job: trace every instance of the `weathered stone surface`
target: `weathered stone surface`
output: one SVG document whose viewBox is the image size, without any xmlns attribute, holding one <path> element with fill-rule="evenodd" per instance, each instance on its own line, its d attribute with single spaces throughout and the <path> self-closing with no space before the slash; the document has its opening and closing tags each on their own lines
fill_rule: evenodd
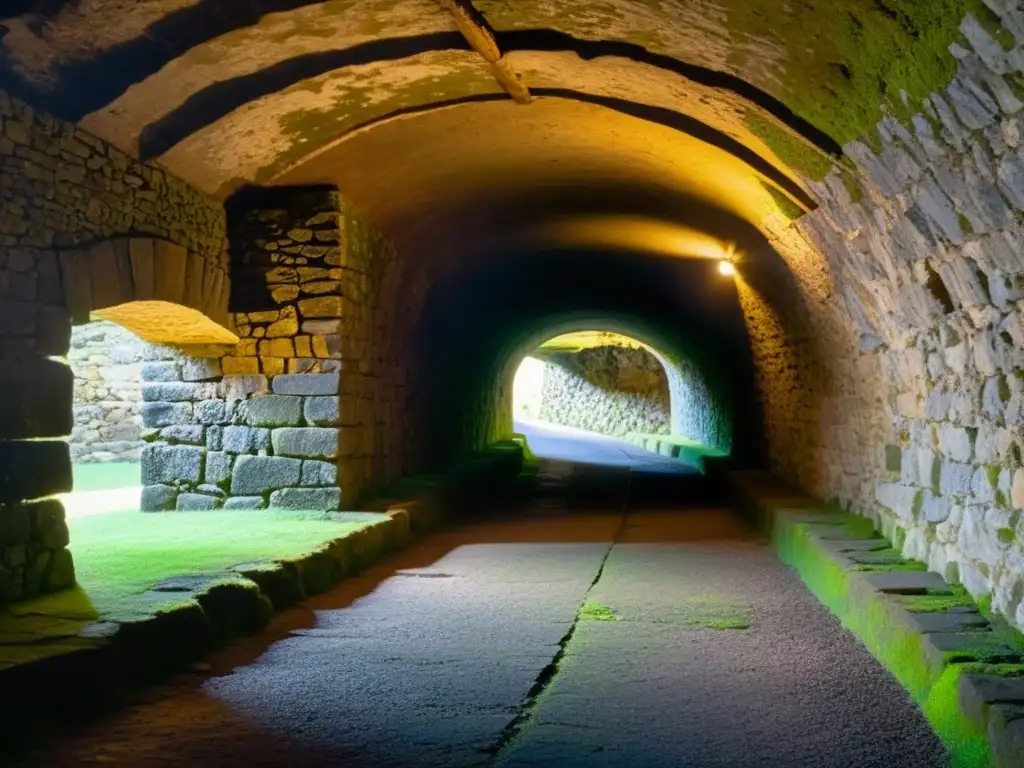
<svg viewBox="0 0 1024 768">
<path fill-rule="evenodd" d="M 221 500 L 216 497 L 199 493 L 182 493 L 177 496 L 176 506 L 177 510 L 184 511 L 210 510 L 218 508 L 221 504 Z"/>
<path fill-rule="evenodd" d="M 0 441 L 0 503 L 39 498 L 72 490 L 72 472 L 68 445 L 65 441 L 34 440 L 30 441 Z"/>
<path fill-rule="evenodd" d="M 181 377 L 177 363 L 172 361 L 149 361 L 142 364 L 141 371 L 141 376 L 143 380 L 151 382 L 173 382 L 180 381 Z"/>
<path fill-rule="evenodd" d="M 147 383 L 143 385 L 142 391 L 143 399 L 148 402 L 182 402 L 195 400 L 199 391 L 196 385 L 192 383 L 172 382 L 162 382 L 158 383 Z"/>
<path fill-rule="evenodd" d="M 301 461 L 297 459 L 265 456 L 239 456 L 235 463 L 231 483 L 231 495 L 257 495 L 272 490 L 299 485 L 301 477 Z"/>
<path fill-rule="evenodd" d="M 0 439 L 7 439 L 66 436 L 72 432 L 72 413 L 70 405 L 73 388 L 73 376 L 70 368 L 61 362 L 40 358 L 31 358 L 14 365 L 0 365 L 0 390 L 4 395 L 0 400 Z"/>
<path fill-rule="evenodd" d="M 201 481 L 205 453 L 205 449 L 188 446 L 175 446 L 147 445 L 142 451 L 142 481 L 144 485 L 150 485 L 183 481 L 197 484 Z"/>
<path fill-rule="evenodd" d="M 324 511 L 337 510 L 340 505 L 340 488 L 286 488 L 272 493 L 270 497 L 270 507 L 275 508 L 287 509 Z"/>
<path fill-rule="evenodd" d="M 251 451 L 257 451 L 266 450 L 270 444 L 270 432 L 266 429 L 241 426 L 232 426 L 224 428 L 222 438 L 222 450 L 232 453 L 247 453 Z"/>
<path fill-rule="evenodd" d="M 215 425 L 227 422 L 227 409 L 225 401 L 217 399 L 199 401 L 194 407 L 195 417 L 200 424 L 207 425 Z"/>
<path fill-rule="evenodd" d="M 290 395 L 336 395 L 339 391 L 339 373 L 310 373 L 308 374 L 288 374 L 276 377 L 273 382 L 273 390 L 275 394 Z"/>
<path fill-rule="evenodd" d="M 142 488 L 140 506 L 141 511 L 146 512 L 163 511 L 175 509 L 178 491 L 175 487 L 164 484 L 146 485 Z"/>
<path fill-rule="evenodd" d="M 266 395 L 251 398 L 244 403 L 245 423 L 254 426 L 267 427 L 298 426 L 302 420 L 303 403 L 301 397 L 282 395 Z"/>
<path fill-rule="evenodd" d="M 221 367 L 219 359 L 211 358 L 186 358 L 181 365 L 181 379 L 186 382 L 212 381 L 219 378 L 222 373 Z"/>
<path fill-rule="evenodd" d="M 169 426 L 163 429 L 160 434 L 161 438 L 170 444 L 182 443 L 193 445 L 205 445 L 205 429 L 201 425 L 189 425 L 175 425 Z"/>
<path fill-rule="evenodd" d="M 340 398 L 336 396 L 315 396 L 306 398 L 303 405 L 303 414 L 306 422 L 312 426 L 337 426 L 340 422 Z"/>
<path fill-rule="evenodd" d="M 339 454 L 338 444 L 339 434 L 338 429 L 310 427 L 306 428 L 284 428 L 273 430 L 271 438 L 275 454 L 289 456 L 319 458 L 336 458 Z"/>
<path fill-rule="evenodd" d="M 935 573 L 907 571 L 908 572 L 883 572 L 866 574 L 864 578 L 872 587 L 879 591 L 896 594 L 922 594 L 929 589 L 946 589 L 946 584 L 942 577 Z"/>
<path fill-rule="evenodd" d="M 223 509 L 230 509 L 241 510 L 250 509 L 254 510 L 263 509 L 267 507 L 266 500 L 261 496 L 233 496 L 224 500 Z"/>
<path fill-rule="evenodd" d="M 223 452 L 215 451 L 208 451 L 206 456 L 205 473 L 205 482 L 215 486 L 223 486 L 229 484 L 231 473 L 232 460 L 229 455 Z"/>
<path fill-rule="evenodd" d="M 335 463 L 329 462 L 310 460 L 306 460 L 302 462 L 301 484 L 304 486 L 324 486 L 335 485 L 337 482 L 337 467 Z"/>
</svg>

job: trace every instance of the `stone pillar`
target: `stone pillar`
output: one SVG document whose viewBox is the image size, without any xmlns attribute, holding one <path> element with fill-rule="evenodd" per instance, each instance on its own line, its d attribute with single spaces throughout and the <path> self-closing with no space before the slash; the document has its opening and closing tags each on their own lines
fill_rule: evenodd
<svg viewBox="0 0 1024 768">
<path fill-rule="evenodd" d="M 337 465 L 341 452 L 342 298 L 345 294 L 338 192 L 325 188 L 252 190 L 234 199 L 229 207 L 233 291 L 231 309 L 239 342 L 235 348 L 164 349 L 143 370 L 143 407 L 144 438 L 154 442 L 143 451 L 144 510 L 267 507 L 334 510 L 355 494 L 345 496 Z"/>
<path fill-rule="evenodd" d="M 4 247 L 0 243 L 0 604 L 73 585 L 74 576 L 63 505 L 51 495 L 71 490 L 72 478 L 68 445 L 64 438 L 71 432 L 73 376 L 66 363 L 53 357 L 67 355 L 70 339 L 70 318 L 63 306 L 55 253 L 31 247 Z"/>
</svg>

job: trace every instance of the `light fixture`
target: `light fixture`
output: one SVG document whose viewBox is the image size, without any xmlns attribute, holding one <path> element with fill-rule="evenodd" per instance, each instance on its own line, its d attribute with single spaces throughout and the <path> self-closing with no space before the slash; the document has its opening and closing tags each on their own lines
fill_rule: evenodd
<svg viewBox="0 0 1024 768">
<path fill-rule="evenodd" d="M 730 276 L 735 275 L 736 272 L 735 267 L 731 261 L 724 260 L 720 260 L 718 264 L 718 269 L 719 273 L 725 276 Z"/>
</svg>

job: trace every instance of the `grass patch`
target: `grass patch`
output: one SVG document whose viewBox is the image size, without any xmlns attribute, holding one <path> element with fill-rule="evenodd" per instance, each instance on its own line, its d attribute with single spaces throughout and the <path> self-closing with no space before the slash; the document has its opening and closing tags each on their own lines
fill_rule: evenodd
<svg viewBox="0 0 1024 768">
<path fill-rule="evenodd" d="M 106 462 L 102 463 L 73 464 L 73 491 L 77 492 L 84 491 L 107 490 L 137 486 L 141 485 L 141 465 L 136 462 Z"/>
<path fill-rule="evenodd" d="M 285 559 L 306 554 L 326 543 L 366 526 L 367 522 L 341 522 L 313 513 L 267 510 L 212 510 L 208 511 L 146 514 L 134 511 L 73 518 L 68 522 L 79 587 L 17 604 L 16 612 L 99 618 L 128 618 L 180 603 L 181 596 L 171 592 L 161 596 L 145 595 L 154 585 L 177 576 L 221 573 L 235 565 L 256 561 Z"/>
<path fill-rule="evenodd" d="M 598 603 L 587 601 L 580 607 L 579 616 L 582 619 L 600 621 L 616 621 L 617 617 L 610 607 Z"/>
<path fill-rule="evenodd" d="M 754 611 L 747 605 L 727 596 L 698 596 L 686 600 L 680 607 L 680 612 L 676 618 L 679 623 L 690 627 L 721 630 L 740 630 L 750 628 L 754 623 Z"/>
<path fill-rule="evenodd" d="M 924 613 L 934 613 L 945 612 L 953 608 L 970 607 L 976 607 L 973 599 L 968 591 L 960 586 L 950 586 L 948 590 L 929 590 L 923 595 L 896 596 L 898 600 L 911 612 Z"/>
</svg>

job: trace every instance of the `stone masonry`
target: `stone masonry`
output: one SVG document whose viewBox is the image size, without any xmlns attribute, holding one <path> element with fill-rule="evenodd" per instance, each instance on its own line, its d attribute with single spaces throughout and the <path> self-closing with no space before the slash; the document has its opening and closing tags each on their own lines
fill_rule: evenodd
<svg viewBox="0 0 1024 768">
<path fill-rule="evenodd" d="M 73 329 L 68 361 L 74 375 L 74 425 L 70 438 L 71 459 L 76 463 L 139 461 L 143 444 L 141 439 L 142 365 L 150 345 L 127 330 L 109 321 L 96 321 Z"/>
<path fill-rule="evenodd" d="M 0 91 L 0 393 L 0 579 L 0 603 L 68 586 L 74 581 L 62 503 L 47 496 L 71 490 L 70 448 L 65 438 L 72 433 L 74 377 L 63 359 L 70 350 L 71 326 L 67 290 L 81 288 L 83 275 L 89 280 L 89 269 L 67 271 L 86 256 L 82 249 L 111 238 L 139 235 L 155 238 L 188 252 L 190 262 L 211 277 L 226 267 L 224 212 L 222 206 L 160 169 L 142 164 L 77 127 L 35 111 Z"/>
<path fill-rule="evenodd" d="M 615 346 L 607 346 L 582 350 L 578 352 L 543 355 L 545 363 L 540 415 L 543 420 L 605 434 L 621 436 L 631 432 L 646 433 L 669 433 L 671 418 L 668 386 L 665 372 L 658 360 L 644 349 Z"/>
<path fill-rule="evenodd" d="M 835 171 L 821 183 L 810 182 L 823 207 L 792 227 L 776 226 L 774 244 L 800 285 L 802 300 L 772 294 L 765 280 L 742 293 L 759 372 L 775 471 L 805 488 L 873 516 L 904 551 L 979 596 L 991 594 L 993 607 L 1024 628 L 1024 270 L 1024 14 L 1017 3 L 988 0 L 1011 37 L 996 40 L 972 14 L 961 23 L 962 40 L 951 47 L 960 69 L 946 89 L 933 94 L 913 120 L 884 119 L 873 134 L 844 148 L 860 174 L 856 184 Z M 825 265 L 812 256 L 815 248 L 825 255 Z"/>
</svg>

